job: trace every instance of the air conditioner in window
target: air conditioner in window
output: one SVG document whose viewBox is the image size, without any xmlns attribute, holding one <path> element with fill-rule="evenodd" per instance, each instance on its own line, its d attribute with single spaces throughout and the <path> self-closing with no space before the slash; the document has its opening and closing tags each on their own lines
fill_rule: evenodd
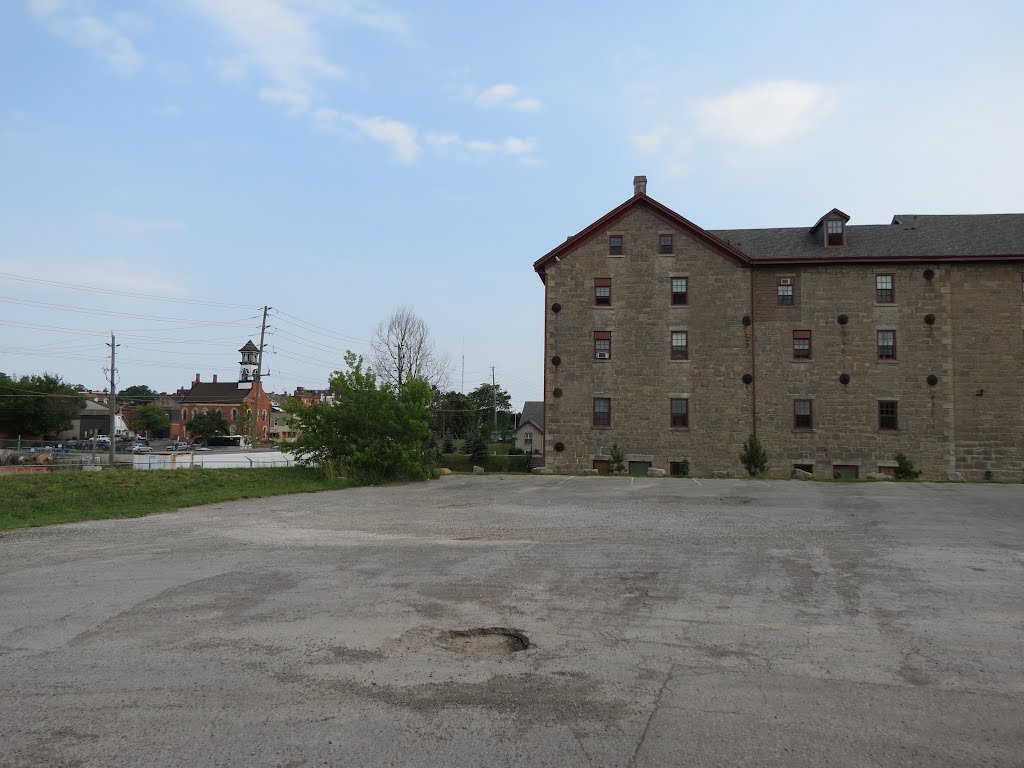
<svg viewBox="0 0 1024 768">
<path fill-rule="evenodd" d="M 606 352 L 596 352 L 596 359 L 602 360 L 606 360 L 610 358 L 610 353 Z"/>
<path fill-rule="evenodd" d="M 778 281 L 780 285 L 790 285 L 793 283 L 792 282 L 791 278 L 782 278 Z"/>
</svg>

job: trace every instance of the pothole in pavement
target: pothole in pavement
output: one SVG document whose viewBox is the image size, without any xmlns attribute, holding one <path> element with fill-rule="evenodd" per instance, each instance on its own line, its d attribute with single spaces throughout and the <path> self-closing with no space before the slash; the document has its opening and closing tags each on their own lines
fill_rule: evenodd
<svg viewBox="0 0 1024 768">
<path fill-rule="evenodd" d="M 453 630 L 442 633 L 440 644 L 448 650 L 470 656 L 503 656 L 526 650 L 530 644 L 528 636 L 519 630 L 502 627 L 491 627 L 487 628 L 474 628 L 463 630 Z"/>
</svg>

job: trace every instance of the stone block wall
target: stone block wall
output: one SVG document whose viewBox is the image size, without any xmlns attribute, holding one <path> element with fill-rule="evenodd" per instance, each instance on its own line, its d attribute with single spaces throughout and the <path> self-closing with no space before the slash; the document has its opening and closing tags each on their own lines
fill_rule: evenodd
<svg viewBox="0 0 1024 768">
<path fill-rule="evenodd" d="M 743 472 L 738 456 L 743 442 L 754 428 L 770 454 L 770 475 L 789 477 L 795 465 L 812 465 L 816 476 L 829 477 L 837 465 L 856 465 L 860 477 L 894 465 L 897 452 L 909 456 L 926 479 L 941 479 L 954 470 L 976 480 L 990 469 L 997 479 L 1020 480 L 1024 472 L 1024 265 L 1012 263 L 829 264 L 743 268 L 644 209 L 634 209 L 612 226 L 546 269 L 545 343 L 546 465 L 555 471 L 583 471 L 608 458 L 613 443 L 630 459 L 668 470 L 671 462 L 688 459 L 693 473 Z M 897 400 L 899 427 L 893 431 L 878 429 L 878 400 Z M 813 402 L 813 430 L 794 430 L 793 400 L 807 399 Z M 670 427 L 669 399 L 689 399 L 689 428 Z M 896 361 L 879 361 L 877 331 L 896 331 Z M 670 331 L 687 331 L 689 360 L 670 360 Z M 875 280 L 877 274 L 893 275 L 895 302 L 876 303 Z M 593 398 L 611 399 L 611 427 L 593 426 Z M 793 359 L 794 330 L 811 331 L 811 359 Z M 611 306 L 594 306 L 594 278 L 611 279 Z M 671 277 L 688 278 L 688 304 L 671 305 Z M 611 333 L 611 359 L 594 359 L 594 331 Z M 776 285 L 783 276 L 794 283 L 794 305 L 779 305 Z M 673 235 L 673 254 L 659 255 L 659 235 Z M 609 256 L 611 235 L 623 236 L 623 255 Z M 747 386 L 741 378 L 749 372 L 755 379 Z"/>
</svg>

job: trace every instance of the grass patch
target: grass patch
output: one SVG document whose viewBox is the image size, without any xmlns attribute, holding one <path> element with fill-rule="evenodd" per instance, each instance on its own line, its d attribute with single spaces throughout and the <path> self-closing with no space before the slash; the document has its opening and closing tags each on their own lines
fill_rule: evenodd
<svg viewBox="0 0 1024 768">
<path fill-rule="evenodd" d="M 140 517 L 153 513 L 223 501 L 346 488 L 352 484 L 345 478 L 327 478 L 316 470 L 303 467 L 242 469 L 190 469 L 141 471 L 125 470 L 94 472 L 70 472 L 8 475 L 0 476 L 0 530 L 100 519 Z"/>
</svg>

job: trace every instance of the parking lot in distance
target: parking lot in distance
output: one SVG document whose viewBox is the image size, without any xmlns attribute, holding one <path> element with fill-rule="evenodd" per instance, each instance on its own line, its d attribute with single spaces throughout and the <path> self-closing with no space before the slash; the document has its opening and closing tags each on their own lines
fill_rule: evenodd
<svg viewBox="0 0 1024 768">
<path fill-rule="evenodd" d="M 546 476 L 450 476 L 434 482 L 232 502 L 133 520 L 103 521 L 11 532 L 0 536 L 0 766 L 780 766 L 1020 766 L 1024 748 L 1024 485 L 814 482 Z"/>
</svg>

